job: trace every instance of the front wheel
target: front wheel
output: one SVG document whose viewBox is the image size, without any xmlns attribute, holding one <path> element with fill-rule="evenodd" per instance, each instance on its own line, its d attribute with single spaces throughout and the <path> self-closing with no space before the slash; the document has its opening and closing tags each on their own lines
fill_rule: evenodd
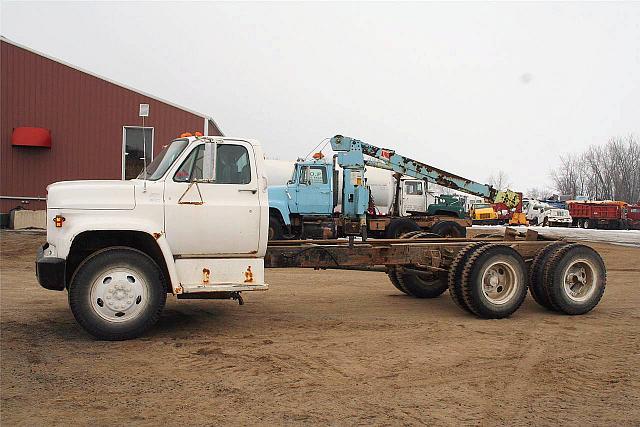
<svg viewBox="0 0 640 427">
<path fill-rule="evenodd" d="M 284 236 L 283 228 L 281 222 L 276 218 L 270 215 L 269 219 L 268 240 L 282 240 Z"/>
<path fill-rule="evenodd" d="M 80 325 L 94 337 L 104 340 L 125 340 L 140 336 L 156 323 L 165 304 L 167 289 L 163 272 L 151 258 L 142 252 L 131 248 L 113 247 L 94 253 L 80 265 L 69 287 L 69 303 L 74 316 Z"/>
</svg>

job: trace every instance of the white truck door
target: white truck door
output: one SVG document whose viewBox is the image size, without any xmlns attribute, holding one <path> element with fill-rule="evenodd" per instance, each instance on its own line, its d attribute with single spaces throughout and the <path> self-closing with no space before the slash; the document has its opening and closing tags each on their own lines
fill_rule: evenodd
<svg viewBox="0 0 640 427">
<path fill-rule="evenodd" d="M 173 168 L 165 181 L 165 227 L 166 237 L 173 254 L 187 257 L 193 255 L 215 257 L 223 255 L 239 255 L 254 254 L 258 251 L 260 239 L 260 207 L 257 170 L 252 145 L 242 141 L 219 141 L 217 142 L 205 142 L 194 147 L 182 163 Z"/>
<path fill-rule="evenodd" d="M 403 180 L 402 183 L 401 211 L 401 216 L 406 216 L 411 212 L 426 212 L 427 208 L 427 204 L 426 201 L 427 197 L 423 181 L 419 180 Z"/>
</svg>

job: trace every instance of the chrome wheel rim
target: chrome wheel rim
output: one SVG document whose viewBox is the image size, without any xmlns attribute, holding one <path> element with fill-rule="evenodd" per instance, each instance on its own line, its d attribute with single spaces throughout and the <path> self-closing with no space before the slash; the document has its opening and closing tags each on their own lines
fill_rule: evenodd
<svg viewBox="0 0 640 427">
<path fill-rule="evenodd" d="M 512 299 L 516 292 L 519 280 L 515 270 L 510 264 L 502 261 L 496 261 L 486 268 L 482 277 L 482 290 L 483 294 L 488 301 L 494 304 L 499 305 L 506 304 Z"/>
<path fill-rule="evenodd" d="M 140 315 L 148 301 L 148 284 L 138 272 L 128 268 L 114 268 L 101 273 L 94 281 L 91 285 L 90 299 L 92 308 L 97 315 L 110 322 L 120 323 L 133 320 Z"/>
<path fill-rule="evenodd" d="M 563 275 L 563 289 L 568 298 L 577 302 L 582 302 L 590 298 L 596 290 L 596 268 L 590 260 L 584 259 L 577 259 L 567 266 Z"/>
</svg>

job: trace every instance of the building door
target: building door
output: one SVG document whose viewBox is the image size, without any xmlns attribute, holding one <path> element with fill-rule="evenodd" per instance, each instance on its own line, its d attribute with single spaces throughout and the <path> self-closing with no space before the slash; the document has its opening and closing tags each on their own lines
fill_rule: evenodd
<svg viewBox="0 0 640 427">
<path fill-rule="evenodd" d="M 150 127 L 125 126 L 123 129 L 123 149 L 122 172 L 122 179 L 127 180 L 134 179 L 142 172 L 144 165 L 145 151 L 147 165 L 153 160 L 153 143 L 154 129 Z M 146 144 L 146 150 L 142 149 Z"/>
</svg>

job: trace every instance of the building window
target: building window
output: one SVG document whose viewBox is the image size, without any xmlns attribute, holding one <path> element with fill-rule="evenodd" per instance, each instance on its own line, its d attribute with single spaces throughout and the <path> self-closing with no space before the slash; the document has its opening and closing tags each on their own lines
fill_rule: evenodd
<svg viewBox="0 0 640 427">
<path fill-rule="evenodd" d="M 153 160 L 153 145 L 154 129 L 151 127 L 123 126 L 123 149 L 122 172 L 122 179 L 128 180 L 136 178 L 143 170 L 145 156 L 147 165 Z M 142 147 L 146 147 L 145 151 Z"/>
</svg>

